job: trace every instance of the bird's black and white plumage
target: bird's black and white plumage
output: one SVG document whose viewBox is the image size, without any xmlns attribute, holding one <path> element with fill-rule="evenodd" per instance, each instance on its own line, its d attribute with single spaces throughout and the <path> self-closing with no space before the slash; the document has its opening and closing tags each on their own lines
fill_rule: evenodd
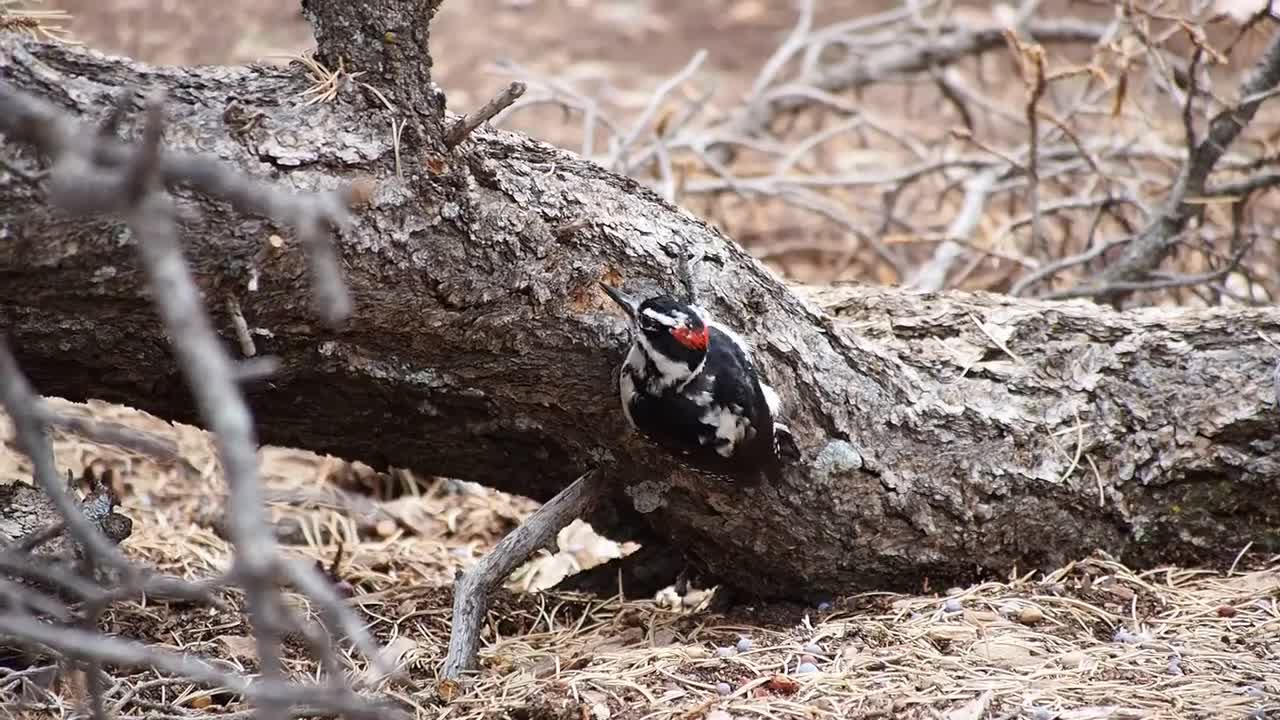
<svg viewBox="0 0 1280 720">
<path fill-rule="evenodd" d="M 640 302 L 601 282 L 603 289 L 627 314 L 632 323 L 633 343 L 619 371 L 618 384 L 624 414 L 632 427 L 694 469 L 750 483 L 765 477 L 776 479 L 784 456 L 795 449 L 787 426 L 780 422 L 781 403 L 776 392 L 761 380 L 748 344 L 730 329 L 711 320 L 703 309 L 663 295 Z"/>
</svg>

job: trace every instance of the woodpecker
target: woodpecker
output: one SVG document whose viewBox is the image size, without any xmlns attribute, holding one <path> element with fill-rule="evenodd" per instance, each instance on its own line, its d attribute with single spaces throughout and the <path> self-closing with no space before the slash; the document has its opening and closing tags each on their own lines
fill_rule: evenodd
<svg viewBox="0 0 1280 720">
<path fill-rule="evenodd" d="M 754 485 L 762 476 L 776 482 L 784 459 L 793 459 L 797 451 L 788 427 L 780 421 L 781 406 L 778 394 L 760 378 L 749 346 L 736 332 L 712 320 L 703 309 L 663 294 L 641 302 L 606 284 L 599 283 L 608 296 L 622 308 L 632 323 L 632 344 L 617 377 L 623 413 L 633 429 L 670 452 L 683 463 L 706 473 Z"/>
</svg>

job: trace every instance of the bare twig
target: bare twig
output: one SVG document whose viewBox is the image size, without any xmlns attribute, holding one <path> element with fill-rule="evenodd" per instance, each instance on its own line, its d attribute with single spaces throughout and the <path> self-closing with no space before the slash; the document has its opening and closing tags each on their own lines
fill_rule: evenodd
<svg viewBox="0 0 1280 720">
<path fill-rule="evenodd" d="M 987 199 L 999 173 L 994 169 L 989 169 L 972 176 L 966 185 L 965 197 L 961 208 L 946 231 L 946 238 L 935 251 L 931 260 L 919 269 L 908 285 L 913 290 L 924 292 L 936 292 L 944 287 L 948 271 L 965 250 L 962 241 L 968 240 L 981 220 Z"/>
<path fill-rule="evenodd" d="M 0 634 L 24 644 L 44 646 L 70 657 L 125 667 L 156 670 L 181 676 L 202 684 L 225 688 L 258 703 L 269 701 L 287 704 L 325 707 L 355 717 L 383 720 L 388 717 L 403 715 L 391 708 L 375 706 L 349 690 L 336 691 L 333 687 L 294 684 L 268 680 L 249 681 L 242 674 L 220 670 L 192 655 L 175 653 L 77 628 L 55 627 L 20 613 L 0 612 Z"/>
<path fill-rule="evenodd" d="M 1280 85 L 1280 32 L 1276 32 L 1261 58 L 1240 85 L 1238 103 L 1221 111 L 1210 121 L 1205 137 L 1189 150 L 1186 158 L 1159 214 L 1127 246 L 1125 252 L 1094 281 L 1085 281 L 1069 292 L 1074 296 L 1089 296 L 1113 301 L 1137 289 L 1148 289 L 1150 284 L 1141 282 L 1142 276 L 1158 265 L 1171 250 L 1189 220 L 1198 210 L 1198 206 L 1188 201 L 1204 194 L 1207 179 L 1220 158 L 1253 118 L 1270 91 Z M 1165 281 L 1157 281 L 1156 285 L 1165 286 Z"/>
<path fill-rule="evenodd" d="M 448 652 L 441 675 L 448 681 L 456 681 L 462 673 L 473 667 L 479 646 L 481 629 L 488 606 L 489 596 L 507 577 L 537 549 L 553 541 L 559 531 L 575 519 L 584 515 L 603 493 L 605 486 L 602 472 L 590 471 L 580 477 L 533 513 L 524 523 L 506 535 L 498 545 L 476 565 L 459 577 L 455 583 L 452 626 Z"/>
<path fill-rule="evenodd" d="M 1204 197 L 1239 199 L 1246 198 L 1255 192 L 1280 186 L 1280 173 L 1264 173 L 1243 180 L 1219 184 L 1205 189 Z"/>
<path fill-rule="evenodd" d="M 257 355 L 256 346 L 239 302 L 232 296 L 228 296 L 225 301 L 226 308 L 232 322 L 236 337 L 240 347 L 241 354 L 248 359 Z"/>
<path fill-rule="evenodd" d="M 233 568 L 237 579 L 245 586 L 248 611 L 254 616 L 262 676 L 272 682 L 283 678 L 275 623 L 269 620 L 282 611 L 275 589 L 274 563 L 275 541 L 269 529 L 257 467 L 257 444 L 251 417 L 235 379 L 235 367 L 222 348 L 201 303 L 198 291 L 183 258 L 169 201 L 151 189 L 158 183 L 163 129 L 162 106 L 158 97 L 149 103 L 143 142 L 131 171 L 123 177 L 131 197 L 128 222 L 139 241 L 140 256 L 149 276 L 158 311 L 172 341 L 177 360 L 186 375 L 198 409 L 216 439 L 219 457 L 229 486 L 228 525 L 236 550 Z M 265 718 L 284 718 L 284 709 L 273 701 L 263 705 Z"/>
<path fill-rule="evenodd" d="M 1113 297 L 1123 293 L 1147 292 L 1204 285 L 1221 279 L 1237 269 L 1240 261 L 1248 251 L 1250 244 L 1245 244 L 1237 250 L 1224 267 L 1215 270 L 1202 273 L 1172 276 L 1150 275 L 1153 279 L 1144 281 L 1115 281 L 1109 283 L 1078 287 L 1042 294 L 1043 299 L 1057 300 L 1088 297 L 1095 298 Z"/>
<path fill-rule="evenodd" d="M 452 149 L 458 145 L 479 126 L 492 119 L 501 112 L 509 107 L 525 93 L 527 85 L 523 82 L 516 81 L 510 83 L 507 88 L 476 111 L 457 120 L 446 134 L 445 139 L 445 144 L 448 149 Z"/>
<path fill-rule="evenodd" d="M 164 192 L 165 185 L 184 184 L 222 198 L 243 210 L 267 210 L 292 220 L 309 252 L 320 312 L 331 322 L 349 311 L 349 299 L 325 225 L 345 221 L 347 205 L 367 191 L 362 187 L 311 197 L 295 196 L 260 187 L 213 161 L 194 156 L 170 156 L 162 152 L 163 114 L 158 97 L 147 102 L 142 141 L 135 149 L 118 142 L 107 133 L 84 134 L 43 103 L 0 86 L 0 127 L 16 139 L 33 143 L 53 159 L 49 201 L 75 213 L 117 213 L 124 216 L 133 232 L 158 310 L 206 426 L 215 434 L 219 458 L 229 486 L 228 524 L 235 551 L 230 578 L 243 586 L 254 625 L 263 685 L 277 692 L 250 693 L 266 718 L 286 718 L 290 703 L 304 699 L 285 683 L 279 651 L 280 634 L 292 626 L 280 597 L 278 581 L 282 570 L 315 600 L 324 613 L 380 668 L 386 662 L 362 626 L 312 568 L 281 564 L 267 520 L 257 464 L 257 442 L 249 410 L 239 389 L 240 369 L 223 350 L 178 244 L 175 203 Z M 14 421 L 25 451 L 32 457 L 37 479 L 56 504 L 67 526 L 94 558 L 128 570 L 120 591 L 93 594 L 86 605 L 89 620 L 122 592 L 148 587 L 148 579 L 96 531 L 61 487 L 44 427 L 47 414 L 23 379 L 7 346 L 0 340 L 0 396 Z M 166 656 L 102 642 L 62 642 L 71 636 L 7 616 L 19 639 L 45 644 L 87 661 L 92 675 L 100 662 L 145 663 L 193 671 L 194 678 L 247 689 L 244 679 L 226 674 L 211 675 L 201 664 L 184 661 L 176 666 Z M 370 716 L 370 707 L 344 687 L 336 685 L 320 704 L 332 709 Z M 94 710 L 101 712 L 101 683 L 91 678 Z M 112 128 L 123 119 L 114 115 L 108 124 Z M 304 697 L 308 704 L 316 704 L 315 694 Z"/>
<path fill-rule="evenodd" d="M 325 193 L 293 193 L 271 184 L 258 182 L 218 160 L 204 156 L 175 152 L 163 154 L 157 169 L 160 180 L 168 187 L 184 186 L 228 202 L 239 212 L 275 218 L 295 227 L 309 252 L 317 308 L 327 322 L 336 322 L 350 313 L 351 301 L 336 260 L 330 236 L 322 230 L 327 226 L 342 228 L 350 222 L 350 207 L 367 197 L 371 189 L 356 182 Z M 0 83 L 0 128 L 10 140 L 37 145 L 50 156 L 68 158 L 92 158 L 106 170 L 119 170 L 133 160 L 134 150 L 120 140 L 83 132 L 54 107 Z M 102 194 L 63 193 L 58 199 L 73 208 L 90 201 L 111 205 Z M 76 188 L 81 189 L 102 173 L 91 164 L 79 163 Z"/>
<path fill-rule="evenodd" d="M 1027 198 L 1031 222 L 1031 247 L 1039 248 L 1044 238 L 1040 208 L 1039 135 L 1039 104 L 1047 88 L 1044 53 L 1043 48 L 1037 45 L 1025 46 L 1018 42 L 1017 37 L 1010 32 L 1010 38 L 1018 52 L 1030 85 L 1025 112 L 1028 129 L 1028 147 L 1026 171 L 1027 177 Z"/>
<path fill-rule="evenodd" d="M 979 28 L 952 28 L 932 38 L 899 37 L 898 42 L 870 56 L 854 53 L 847 59 L 827 66 L 810 68 L 795 81 L 795 85 L 812 87 L 828 93 L 836 93 L 859 89 L 890 78 L 913 73 L 929 72 L 965 58 L 996 49 L 1004 43 L 1004 26 L 993 25 Z M 809 103 L 806 99 L 794 96 L 773 96 L 760 103 L 750 104 L 734 116 L 719 133 L 726 136 L 749 137 L 764 134 L 776 117 Z M 1024 33 L 1034 41 L 1042 43 L 1095 43 L 1104 38 L 1108 29 L 1104 26 L 1064 19 L 1028 21 L 1023 28 Z M 730 149 L 720 143 L 710 149 L 718 154 Z M 721 154 L 718 159 L 726 163 L 730 156 Z M 819 33 L 815 44 L 822 44 L 823 33 Z"/>
<path fill-rule="evenodd" d="M 198 471 L 186 458 L 182 457 L 176 443 L 170 439 L 115 423 L 104 422 L 73 415 L 51 413 L 48 420 L 52 426 L 98 444 L 111 445 L 136 453 L 148 456 L 163 463 L 180 467 L 189 476 L 198 475 Z"/>
<path fill-rule="evenodd" d="M 685 66 L 661 85 L 653 95 L 645 109 L 636 120 L 632 128 L 620 141 L 613 151 L 609 166 L 620 172 L 629 172 L 628 153 L 631 146 L 649 124 L 664 99 L 674 90 L 693 76 L 705 61 L 708 53 L 704 50 L 698 50 Z"/>
<path fill-rule="evenodd" d="M 39 530 L 30 533 L 16 540 L 4 549 L 21 553 L 27 553 L 63 533 L 66 529 L 65 521 L 57 521 Z"/>
<path fill-rule="evenodd" d="M 77 503 L 67 492 L 60 473 L 57 468 L 48 435 L 46 419 L 49 415 L 21 372 L 5 338 L 0 337 L 0 401 L 14 424 L 19 446 L 32 462 L 34 479 L 52 501 L 75 540 L 81 544 L 93 562 L 122 569 L 132 569 L 132 565 L 124 556 L 81 511 Z"/>
</svg>

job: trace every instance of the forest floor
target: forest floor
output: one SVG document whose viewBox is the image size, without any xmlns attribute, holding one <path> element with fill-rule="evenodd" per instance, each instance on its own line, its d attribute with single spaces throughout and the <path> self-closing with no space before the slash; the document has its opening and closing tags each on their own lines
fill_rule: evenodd
<svg viewBox="0 0 1280 720">
<path fill-rule="evenodd" d="M 381 474 L 359 464 L 292 449 L 268 447 L 261 452 L 272 512 L 288 551 L 329 566 L 340 553 L 335 574 L 355 589 L 354 602 L 408 673 L 390 691 L 426 718 L 604 719 L 611 718 L 942 718 L 1025 717 L 1046 719 L 1262 717 L 1280 710 L 1280 560 L 1218 568 L 1164 568 L 1139 574 L 1105 557 L 1085 558 L 1061 570 L 962 588 L 922 588 L 919 595 L 873 593 L 837 599 L 829 607 L 751 606 L 716 615 L 665 598 L 594 598 L 541 591 L 569 573 L 628 551 L 577 522 L 560 535 L 560 553 L 542 553 L 518 571 L 491 610 L 477 682 L 455 698 L 438 697 L 436 675 L 448 641 L 452 577 L 473 563 L 534 509 L 534 503 L 474 486 L 400 472 Z M 793 20 L 790 4 L 755 0 L 711 1 L 474 0 L 445 3 L 433 30 L 439 78 L 456 109 L 479 105 L 507 81 L 490 63 L 502 56 L 634 108 L 699 47 L 712 42 L 708 70 L 730 88 L 744 86 Z M 201 431 L 109 404 L 75 405 L 59 401 L 56 407 L 175 438 L 187 464 L 169 464 L 60 435 L 55 446 L 60 466 L 72 472 L 112 467 L 135 531 L 123 546 L 129 555 L 190 578 L 225 571 L 231 550 L 218 531 L 223 489 L 207 436 Z M 97 48 L 151 62 L 235 63 L 300 53 L 311 43 L 296 0 L 173 3 L 162 0 L 62 0 L 76 37 Z M 104 618 L 104 630 L 253 668 L 253 650 L 241 614 L 128 603 L 115 606 Z M 122 717 L 172 716 L 212 719 L 242 710 L 224 695 L 142 673 L 122 676 L 110 696 Z M 510 126 L 557 142 L 555 115 L 531 113 Z M 8 439 L 0 449 L 0 477 L 31 477 L 24 460 Z M 301 644 L 288 647 L 290 669 L 301 677 L 317 671 Z M 832 15 L 883 3 L 827 2 L 822 11 Z M 74 712 L 74 693 L 67 689 L 54 716 Z"/>
<path fill-rule="evenodd" d="M 437 671 L 447 649 L 454 573 L 475 562 L 535 507 L 532 502 L 474 486 L 404 473 L 378 474 L 365 466 L 298 450 L 268 447 L 261 451 L 271 513 L 288 554 L 318 561 L 355 590 L 354 603 L 406 674 L 389 689 L 423 718 L 556 720 L 787 718 L 947 718 L 1020 717 L 1069 720 L 1116 718 L 1260 718 L 1280 708 L 1280 562 L 1224 568 L 1164 568 L 1138 574 L 1104 557 L 1086 558 L 1055 572 L 960 588 L 923 589 L 919 595 L 866 593 L 817 607 L 781 604 L 736 607 L 723 615 L 684 605 L 706 597 L 602 598 L 541 591 L 569 573 L 627 551 L 577 522 L 560 533 L 558 553 L 543 552 L 517 571 L 491 607 L 476 683 L 448 701 L 438 693 Z M 164 462 L 59 434 L 55 446 L 59 465 L 71 472 L 112 470 L 134 533 L 122 544 L 129 556 L 190 579 L 216 576 L 228 570 L 232 550 L 219 531 L 224 491 L 208 436 L 202 431 L 107 403 L 76 404 L 54 400 L 58 413 L 87 415 L 175 440 L 183 462 Z M 254 669 L 254 646 L 236 602 L 228 609 L 120 603 L 104 616 L 103 631 L 226 661 L 239 669 Z M 146 672 L 122 676 L 110 696 L 122 718 L 148 717 L 166 707 L 165 717 L 216 718 L 243 709 L 224 695 Z M 7 441 L 0 456 L 0 477 L 31 477 L 24 457 Z M 304 644 L 287 642 L 288 667 L 301 678 L 318 671 Z M 64 712 L 75 709 L 74 688 L 66 687 Z M 365 672 L 362 660 L 350 660 L 357 674 Z M 12 436 L 5 420 L 0 437 Z"/>
</svg>

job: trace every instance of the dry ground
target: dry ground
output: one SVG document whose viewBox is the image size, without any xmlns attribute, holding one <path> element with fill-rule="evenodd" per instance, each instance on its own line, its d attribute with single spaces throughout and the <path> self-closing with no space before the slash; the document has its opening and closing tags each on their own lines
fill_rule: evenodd
<svg viewBox="0 0 1280 720">
<path fill-rule="evenodd" d="M 577 524 L 561 534 L 561 553 L 539 557 L 519 571 L 491 613 L 479 678 L 474 688 L 447 702 L 436 696 L 435 674 L 447 643 L 451 579 L 532 510 L 531 502 L 447 481 L 398 472 L 386 476 L 341 460 L 289 449 L 265 448 L 261 453 L 275 517 L 291 550 L 328 564 L 343 547 L 337 574 L 355 589 L 355 602 L 409 672 L 409 681 L 392 689 L 423 718 L 910 718 L 1250 718 L 1280 711 L 1280 558 L 1250 558 L 1234 568 L 1163 569 L 1138 575 L 1105 558 L 1087 558 L 1056 573 L 961 589 L 923 588 L 920 596 L 874 594 L 838 599 L 832 607 L 753 606 L 722 617 L 647 599 L 594 599 L 523 590 L 545 588 L 570 571 L 626 551 Z M 560 73 L 583 90 L 632 108 L 704 43 L 711 43 L 710 73 L 731 88 L 746 82 L 792 20 L 788 2 L 707 1 L 476 0 L 446 3 L 434 31 L 441 80 L 458 110 L 480 103 L 505 81 L 487 65 L 505 56 L 547 75 Z M 228 546 L 217 531 L 223 487 L 205 434 L 116 406 L 93 404 L 73 409 L 178 438 L 189 469 L 60 436 L 57 445 L 59 463 L 75 473 L 92 464 L 116 468 L 135 534 L 123 545 L 131 555 L 193 578 L 217 573 L 230 559 Z M 99 48 L 155 62 L 239 62 L 301 51 L 311 44 L 294 0 L 176 3 L 163 0 L 64 0 L 76 36 Z M 122 604 L 106 616 L 103 629 L 254 668 L 241 616 L 208 610 Z M 223 695 L 144 674 L 122 677 L 111 696 L 120 717 L 225 717 L 242 709 Z M 30 717 L 64 717 L 74 711 L 75 688 L 62 687 L 50 694 L 33 691 Z M 533 114 L 519 121 L 542 137 L 568 142 L 573 135 L 549 116 Z M 24 462 L 7 439 L 0 451 L 0 477 L 30 477 Z M 866 13 L 872 2 L 826 2 L 824 14 Z M 300 646 L 292 648 L 290 667 L 300 674 L 315 671 Z M 0 694 L 21 688 L 0 667 Z"/>
<path fill-rule="evenodd" d="M 780 605 L 737 608 L 724 617 L 649 599 L 590 598 L 547 592 L 524 592 L 553 583 L 566 572 L 617 554 L 621 549 L 577 524 L 561 533 L 559 554 L 538 556 L 518 572 L 492 610 L 476 686 L 448 703 L 437 696 L 435 675 L 448 641 L 451 576 L 477 559 L 533 508 L 529 501 L 407 473 L 379 474 L 357 464 L 290 449 L 263 448 L 262 457 L 274 517 L 290 552 L 328 564 L 343 549 L 336 576 L 353 586 L 357 605 L 409 675 L 392 691 L 423 718 L 935 718 L 1025 717 L 1048 718 L 1239 718 L 1280 705 L 1280 558 L 1254 559 L 1235 568 L 1163 569 L 1137 574 L 1105 558 L 1088 558 L 1052 574 L 911 596 L 873 593 L 840 599 L 820 608 Z M 231 550 L 218 531 L 223 489 L 210 442 L 203 432 L 115 405 L 56 402 L 54 407 L 175 438 L 189 466 L 165 463 L 60 435 L 55 446 L 60 465 L 77 474 L 87 467 L 114 469 L 135 534 L 123 544 L 130 555 L 185 577 L 210 577 L 228 568 Z M 102 629 L 254 669 L 252 643 L 239 613 L 126 603 L 107 613 Z M 123 676 L 111 695 L 122 718 L 171 716 L 215 718 L 240 710 L 224 695 L 142 673 Z M 74 690 L 64 686 L 59 693 L 32 695 L 44 705 L 30 717 L 63 717 L 74 710 Z M 0 455 L 0 477 L 30 477 L 25 460 L 8 441 Z M 290 667 L 300 675 L 315 671 L 301 643 L 289 645 Z M 0 668 L 0 691 L 17 692 L 6 671 Z M 12 436 L 6 420 L 0 438 Z"/>
</svg>

